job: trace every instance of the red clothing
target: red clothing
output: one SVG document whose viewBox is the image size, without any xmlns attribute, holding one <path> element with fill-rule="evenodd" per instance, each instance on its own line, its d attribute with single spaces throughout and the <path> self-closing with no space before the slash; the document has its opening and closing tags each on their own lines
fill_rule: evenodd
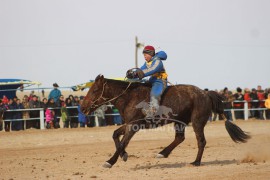
<svg viewBox="0 0 270 180">
<path fill-rule="evenodd" d="M 258 97 L 258 98 L 260 102 L 260 103 L 259 107 L 262 108 L 266 107 L 265 106 L 265 102 L 264 99 L 265 101 L 265 96 L 263 92 L 259 92 L 257 93 Z"/>
<path fill-rule="evenodd" d="M 8 104 L 9 101 L 7 97 L 5 96 L 3 96 L 2 103 L 4 104 Z"/>
<path fill-rule="evenodd" d="M 235 108 L 239 108 L 237 109 L 241 108 L 244 108 L 244 102 L 235 102 L 236 101 L 243 101 L 244 99 L 243 95 L 241 93 L 237 93 L 235 94 L 234 95 L 235 100 L 233 103 L 233 107 Z"/>
</svg>

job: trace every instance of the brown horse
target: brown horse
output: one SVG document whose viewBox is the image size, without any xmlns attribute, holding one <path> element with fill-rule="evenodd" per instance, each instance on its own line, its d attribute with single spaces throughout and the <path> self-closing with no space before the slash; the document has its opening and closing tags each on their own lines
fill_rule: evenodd
<svg viewBox="0 0 270 180">
<path fill-rule="evenodd" d="M 113 132 L 113 138 L 116 148 L 114 155 L 104 164 L 104 167 L 110 168 L 116 163 L 119 156 L 126 162 L 128 155 L 125 149 L 135 133 L 144 128 L 153 128 L 174 122 L 175 132 L 175 137 L 174 141 L 161 151 L 157 157 L 162 158 L 167 158 L 174 148 L 184 141 L 185 137 L 185 126 L 191 122 L 197 139 L 198 151 L 196 159 L 192 164 L 198 167 L 201 163 L 201 160 L 206 142 L 204 134 L 204 128 L 212 111 L 221 114 L 224 118 L 223 111 L 222 97 L 213 91 L 206 92 L 192 85 L 178 85 L 168 87 L 163 94 L 160 104 L 167 107 L 171 108 L 170 118 L 159 119 L 152 122 L 144 119 L 145 115 L 142 113 L 141 109 L 135 108 L 141 101 L 149 102 L 150 96 L 151 84 L 134 82 L 133 83 L 122 81 L 106 79 L 102 75 L 98 75 L 81 105 L 81 109 L 86 115 L 92 112 L 97 108 L 105 104 L 112 103 L 118 110 L 125 124 Z M 232 140 L 236 142 L 246 142 L 250 137 L 237 126 L 228 120 L 225 120 L 225 126 Z M 122 134 L 123 136 L 121 142 L 119 138 Z"/>
</svg>

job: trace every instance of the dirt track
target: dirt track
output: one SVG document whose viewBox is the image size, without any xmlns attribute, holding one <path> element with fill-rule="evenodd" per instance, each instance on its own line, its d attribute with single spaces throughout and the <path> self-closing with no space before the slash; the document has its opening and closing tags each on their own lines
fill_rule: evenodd
<svg viewBox="0 0 270 180">
<path fill-rule="evenodd" d="M 127 149 L 129 156 L 128 162 L 124 162 L 120 159 L 111 169 L 106 169 L 102 167 L 103 163 L 111 156 L 115 149 L 113 141 L 111 137 L 113 132 L 118 126 L 99 128 L 73 129 L 42 130 L 30 130 L 10 133 L 0 132 L 0 179 L 111 179 L 220 179 L 269 179 L 270 175 L 270 121 L 256 121 L 251 120 L 236 122 L 242 129 L 251 133 L 252 138 L 247 144 L 235 144 L 229 137 L 225 129 L 223 122 L 216 122 L 208 123 L 205 129 L 207 143 L 203 158 L 201 167 L 193 167 L 188 164 L 195 160 L 197 149 L 196 140 L 192 127 L 187 127 L 186 132 L 186 140 L 172 152 L 168 159 L 156 159 L 154 156 L 173 140 L 174 134 L 170 127 L 163 129 L 146 131 L 142 131 L 135 135 Z"/>
</svg>

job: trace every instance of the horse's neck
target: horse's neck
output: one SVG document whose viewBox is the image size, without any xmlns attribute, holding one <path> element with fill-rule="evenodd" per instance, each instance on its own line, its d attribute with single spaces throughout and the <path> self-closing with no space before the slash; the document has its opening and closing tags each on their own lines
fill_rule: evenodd
<svg viewBox="0 0 270 180">
<path fill-rule="evenodd" d="M 120 84 L 122 83 L 107 82 L 106 92 L 106 96 L 105 97 L 109 99 L 115 99 L 110 102 L 120 111 L 125 109 L 125 105 L 132 97 L 130 95 L 133 91 L 137 91 L 137 89 L 130 86 L 130 84 L 126 83 Z M 149 106 L 149 104 L 145 102 L 144 106 Z M 138 100 L 137 98 L 136 100 Z"/>
<path fill-rule="evenodd" d="M 125 97 L 127 94 L 127 90 L 128 84 L 126 87 L 123 85 L 116 84 L 110 83 L 108 83 L 106 91 L 106 95 L 105 97 L 109 99 L 107 100 L 112 100 L 111 103 L 116 106 L 118 105 L 117 103 L 119 99 Z"/>
<path fill-rule="evenodd" d="M 116 84 L 116 85 L 111 84 L 113 83 L 108 83 L 107 89 L 107 93 L 106 93 L 109 99 L 110 98 L 114 98 L 118 96 L 124 92 L 126 88 L 122 86 Z"/>
</svg>

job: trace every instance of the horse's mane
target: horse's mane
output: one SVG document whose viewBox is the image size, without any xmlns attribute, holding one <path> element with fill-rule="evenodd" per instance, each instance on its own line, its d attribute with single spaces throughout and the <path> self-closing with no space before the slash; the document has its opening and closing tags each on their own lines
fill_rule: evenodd
<svg viewBox="0 0 270 180">
<path fill-rule="evenodd" d="M 104 78 L 108 83 L 125 88 L 129 85 L 130 82 L 128 81 L 120 80 L 110 79 Z M 129 88 L 132 89 L 140 87 L 150 87 L 151 89 L 152 85 L 150 82 L 136 82 L 136 81 L 131 83 Z M 174 86 L 180 86 L 178 87 L 183 86 L 181 87 L 186 86 L 192 86 L 194 85 L 184 84 L 177 84 L 173 85 L 168 85 L 168 88 L 167 86 L 166 90 Z"/>
<path fill-rule="evenodd" d="M 128 81 L 119 80 L 109 79 L 105 78 L 105 81 L 106 79 L 107 83 L 117 85 L 115 86 L 119 86 L 125 88 L 129 85 L 130 82 Z M 129 88 L 134 89 L 132 88 L 137 88 L 141 86 L 146 87 L 150 87 L 152 86 L 151 83 L 147 82 L 141 83 L 143 82 L 133 82 L 131 83 Z"/>
</svg>

